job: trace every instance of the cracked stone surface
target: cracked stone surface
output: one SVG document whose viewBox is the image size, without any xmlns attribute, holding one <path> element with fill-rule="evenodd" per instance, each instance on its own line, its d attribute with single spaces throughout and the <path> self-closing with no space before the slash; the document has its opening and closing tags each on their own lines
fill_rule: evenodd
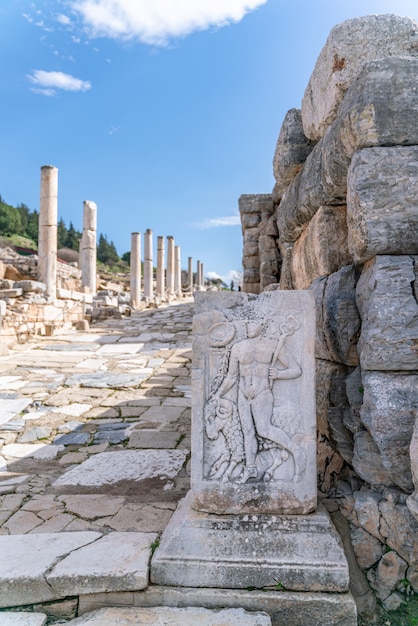
<svg viewBox="0 0 418 626">
<path fill-rule="evenodd" d="M 188 460 L 190 435 L 190 389 L 192 300 L 188 299 L 158 308 L 134 312 L 131 318 L 106 320 L 92 326 L 89 332 L 66 331 L 50 337 L 37 337 L 0 358 L 0 586 L 0 606 L 19 607 L 25 604 L 48 601 L 89 589 L 107 591 L 137 589 L 147 584 L 150 547 L 169 521 L 179 501 L 189 490 Z"/>
<path fill-rule="evenodd" d="M 173 607 L 153 607 L 151 608 L 107 608 L 94 611 L 69 622 L 69 626 L 127 626 L 141 624 L 147 624 L 151 626 L 194 626 L 198 624 L 202 626 L 271 626 L 271 620 L 268 614 L 263 612 L 250 612 L 243 609 L 227 609 L 217 610 L 198 607 L 179 608 Z"/>
</svg>

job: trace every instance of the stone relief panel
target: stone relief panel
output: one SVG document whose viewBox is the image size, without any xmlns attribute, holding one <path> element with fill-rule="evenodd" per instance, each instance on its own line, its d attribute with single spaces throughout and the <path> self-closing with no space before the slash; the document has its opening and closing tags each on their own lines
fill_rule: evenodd
<svg viewBox="0 0 418 626">
<path fill-rule="evenodd" d="M 261 510 L 265 512 L 307 512 L 316 506 L 314 375 L 313 343 L 315 338 L 313 299 L 309 292 L 283 292 L 275 291 L 256 296 L 245 294 L 199 294 L 196 303 L 193 351 L 194 356 L 192 486 L 196 496 L 195 507 L 214 512 L 231 512 Z"/>
</svg>

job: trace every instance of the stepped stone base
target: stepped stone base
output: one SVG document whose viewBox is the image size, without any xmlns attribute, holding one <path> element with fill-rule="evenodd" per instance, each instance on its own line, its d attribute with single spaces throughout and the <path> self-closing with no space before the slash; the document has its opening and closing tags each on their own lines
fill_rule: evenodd
<svg viewBox="0 0 418 626">
<path fill-rule="evenodd" d="M 141 592 L 102 593 L 80 596 L 79 601 L 79 615 L 106 607 L 203 607 L 214 609 L 229 608 L 241 608 L 251 611 L 263 611 L 270 615 L 272 626 L 343 626 L 357 626 L 356 605 L 350 593 L 337 594 L 256 590 L 251 591 L 232 589 L 193 588 L 151 586 Z"/>
<path fill-rule="evenodd" d="M 344 592 L 348 590 L 349 576 L 347 563 L 339 537 L 330 520 L 328 513 L 322 508 L 309 515 L 283 515 L 279 516 L 263 515 L 217 515 L 198 512 L 191 508 L 191 491 L 176 511 L 162 536 L 162 540 L 151 561 L 151 579 L 154 584 L 190 587 L 211 587 L 231 589 L 258 588 L 282 589 L 308 592 Z"/>
</svg>

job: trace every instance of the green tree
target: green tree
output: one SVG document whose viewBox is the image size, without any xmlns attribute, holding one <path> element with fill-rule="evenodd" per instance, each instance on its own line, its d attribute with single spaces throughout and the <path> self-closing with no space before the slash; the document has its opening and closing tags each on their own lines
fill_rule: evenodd
<svg viewBox="0 0 418 626">
<path fill-rule="evenodd" d="M 9 236 L 15 234 L 20 234 L 22 225 L 19 211 L 14 207 L 5 203 L 1 202 L 0 205 L 0 234 Z"/>
<path fill-rule="evenodd" d="M 67 247 L 68 231 L 63 219 L 61 217 L 58 222 L 57 229 L 57 241 L 58 249 L 62 248 Z"/>
<path fill-rule="evenodd" d="M 38 241 L 39 219 L 39 215 L 38 211 L 34 210 L 29 213 L 27 225 L 24 234 L 34 241 L 37 245 Z"/>
<path fill-rule="evenodd" d="M 97 257 L 99 261 L 108 265 L 112 265 L 118 262 L 120 259 L 115 247 L 114 243 L 111 241 L 109 242 L 106 236 L 100 233 L 97 249 Z"/>
<path fill-rule="evenodd" d="M 79 241 L 83 235 L 78 231 L 76 230 L 71 220 L 68 228 L 67 237 L 65 243 L 65 247 L 78 251 L 79 247 Z"/>
<path fill-rule="evenodd" d="M 25 235 L 27 232 L 28 225 L 31 211 L 30 210 L 25 204 L 21 203 L 16 208 L 20 215 L 21 225 L 21 230 L 19 234 Z"/>
</svg>

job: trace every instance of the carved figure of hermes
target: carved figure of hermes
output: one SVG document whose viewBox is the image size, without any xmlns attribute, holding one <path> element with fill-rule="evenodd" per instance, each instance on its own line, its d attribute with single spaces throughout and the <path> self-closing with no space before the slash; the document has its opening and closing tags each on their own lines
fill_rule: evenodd
<svg viewBox="0 0 418 626">
<path fill-rule="evenodd" d="M 237 387 L 238 409 L 244 438 L 245 460 L 245 467 L 239 482 L 245 483 L 251 478 L 257 478 L 256 458 L 258 450 L 257 436 L 269 440 L 290 452 L 293 457 L 295 469 L 293 481 L 298 481 L 306 466 L 306 456 L 301 447 L 294 442 L 290 436 L 272 422 L 274 400 L 273 387 L 274 380 L 286 380 L 298 378 L 302 372 L 294 357 L 287 351 L 283 349 L 286 337 L 293 333 L 296 328 L 291 322 L 281 324 L 279 336 L 272 333 L 270 337 L 265 336 L 267 325 L 259 322 L 247 322 L 247 338 L 238 342 L 232 347 L 227 375 L 213 398 L 220 400 L 236 383 Z"/>
</svg>

